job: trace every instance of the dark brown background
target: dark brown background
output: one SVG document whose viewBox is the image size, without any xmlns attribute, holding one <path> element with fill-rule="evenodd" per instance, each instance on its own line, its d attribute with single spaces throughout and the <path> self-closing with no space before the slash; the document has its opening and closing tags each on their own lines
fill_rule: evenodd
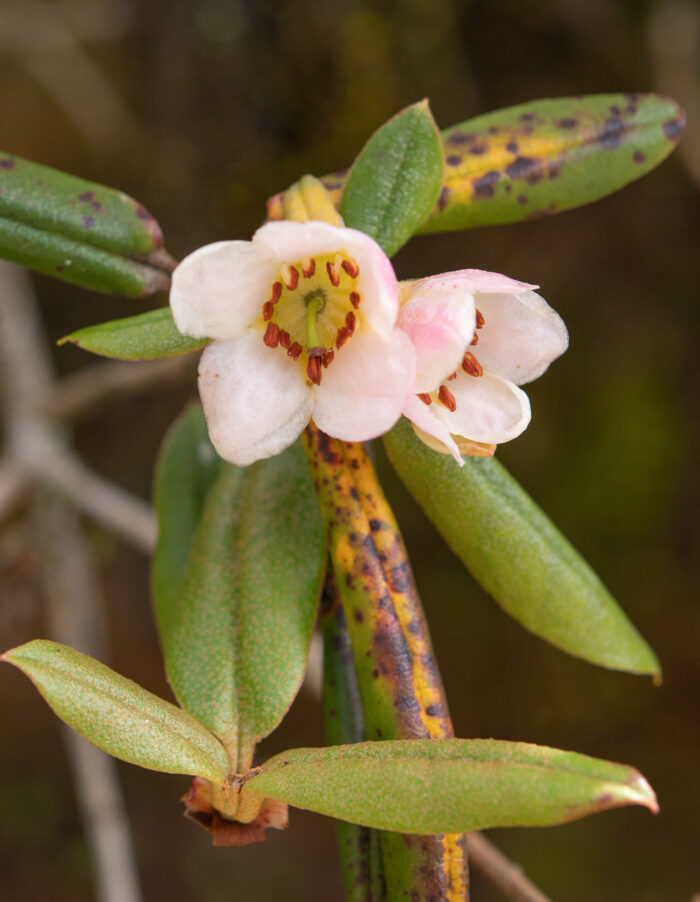
<svg viewBox="0 0 700 902">
<path fill-rule="evenodd" d="M 388 472 L 384 476 L 412 553 L 458 735 L 528 740 L 634 763 L 657 788 L 663 812 L 656 818 L 641 810 L 615 811 L 557 829 L 496 831 L 492 835 L 556 901 L 687 902 L 700 887 L 698 856 L 699 751 L 697 559 L 697 332 L 700 145 L 693 120 L 680 152 L 644 180 L 592 206 L 537 223 L 416 239 L 396 259 L 401 278 L 468 266 L 496 270 L 536 284 L 568 323 L 572 348 L 530 391 L 535 419 L 524 437 L 498 450 L 500 457 L 600 573 L 663 660 L 665 684 L 596 669 L 553 650 L 515 625 L 477 588 Z M 699 104 L 697 7 L 646 0 L 549 0 L 525 2 L 273 0 L 90 0 L 40 3 L 0 1 L 0 145 L 5 150 L 118 187 L 141 200 L 162 223 L 171 253 L 179 257 L 210 240 L 249 236 L 264 216 L 264 199 L 307 171 L 319 174 L 348 165 L 370 132 L 399 108 L 426 95 L 442 127 L 492 109 L 542 97 L 626 90 L 665 90 L 692 110 Z M 294 811 L 288 831 L 250 849 L 214 851 L 204 833 L 182 819 L 178 800 L 188 781 L 120 765 L 146 898 L 150 902 L 341 898 L 331 821 Z M 4 667 L 0 675 L 0 881 L 7 901 L 80 902 L 93 898 L 90 864 L 55 718 L 22 676 Z M 164 430 L 193 392 L 193 382 L 110 404 L 75 429 L 75 445 L 91 466 L 133 492 L 148 498 L 154 456 Z M 111 632 L 111 665 L 154 691 L 167 694 L 148 601 L 146 559 L 90 523 L 87 527 L 103 580 Z M 30 550 L 0 573 L 0 647 L 5 648 L 46 633 Z M 137 303 L 102 298 L 44 279 L 35 280 L 51 340 L 79 326 L 142 310 Z M 262 752 L 322 741 L 319 709 L 306 693 Z M 54 356 L 62 374 L 91 362 L 78 349 L 62 348 Z M 496 900 L 495 892 L 475 878 L 475 902 Z M 55 17 L 75 40 L 66 44 Z"/>
</svg>

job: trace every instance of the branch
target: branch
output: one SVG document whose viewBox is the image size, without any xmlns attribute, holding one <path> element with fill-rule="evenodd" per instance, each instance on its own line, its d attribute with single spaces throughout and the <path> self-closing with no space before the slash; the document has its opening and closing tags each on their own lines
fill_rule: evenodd
<svg viewBox="0 0 700 902">
<path fill-rule="evenodd" d="M 520 867 L 509 859 L 489 840 L 481 833 L 468 833 L 467 842 L 471 865 L 475 868 L 507 898 L 515 902 L 552 902 L 526 876 Z"/>
</svg>

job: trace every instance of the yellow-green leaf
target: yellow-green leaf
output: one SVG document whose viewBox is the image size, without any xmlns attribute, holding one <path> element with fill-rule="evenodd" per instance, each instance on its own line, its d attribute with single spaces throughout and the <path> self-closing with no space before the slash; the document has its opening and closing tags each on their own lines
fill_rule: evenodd
<svg viewBox="0 0 700 902">
<path fill-rule="evenodd" d="M 161 699 L 87 655 L 52 641 L 35 640 L 6 652 L 0 658 L 16 666 L 29 677 L 58 717 L 95 745 L 117 758 L 152 770 L 201 776 L 223 785 L 227 776 L 227 757 L 219 740 L 187 712 Z"/>
<path fill-rule="evenodd" d="M 639 772 L 630 767 L 533 744 L 487 740 L 444 739 L 370 742 L 319 749 L 294 749 L 273 757 L 242 788 L 309 810 L 378 829 L 421 834 L 456 833 L 502 826 L 544 826 L 562 823 L 611 808 L 627 805 L 642 805 L 655 812 L 658 808 L 653 790 Z"/>
</svg>

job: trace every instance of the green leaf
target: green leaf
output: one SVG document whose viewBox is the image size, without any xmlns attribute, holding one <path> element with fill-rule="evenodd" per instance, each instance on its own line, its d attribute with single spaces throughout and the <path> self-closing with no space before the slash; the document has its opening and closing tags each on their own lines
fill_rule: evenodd
<svg viewBox="0 0 700 902">
<path fill-rule="evenodd" d="M 158 223 L 144 207 L 123 193 L 5 153 L 0 152 L 0 255 L 41 272 L 93 290 L 136 297 L 146 296 L 168 287 L 170 271 L 174 262 L 163 249 L 163 237 Z"/>
<path fill-rule="evenodd" d="M 441 140 L 427 102 L 423 101 L 401 111 L 381 127 L 369 140 L 351 167 L 339 209 L 346 225 L 368 233 L 391 256 L 407 241 L 426 218 L 437 200 L 444 179 L 444 162 Z"/>
<path fill-rule="evenodd" d="M 612 193 L 655 168 L 675 148 L 685 124 L 685 114 L 675 101 L 656 94 L 626 93 L 540 100 L 492 112 L 461 123 L 441 132 L 446 164 L 442 189 L 429 218 L 415 230 L 418 235 L 535 219 L 586 204 Z M 341 205 L 347 171 L 326 175 L 322 180 L 336 205 Z M 275 195 L 268 203 L 268 218 L 283 219 L 284 195 Z"/>
<path fill-rule="evenodd" d="M 159 524 L 158 542 L 151 567 L 151 585 L 156 618 L 160 632 L 165 635 L 170 627 L 170 619 L 177 603 L 190 552 L 197 530 L 208 492 L 225 466 L 211 444 L 201 404 L 192 404 L 173 424 L 164 439 L 159 453 L 154 476 L 154 502 Z"/>
<path fill-rule="evenodd" d="M 316 812 L 374 828 L 417 834 L 457 833 L 502 826 L 544 826 L 562 823 L 610 808 L 637 804 L 658 811 L 655 794 L 642 775 L 632 768 L 578 754 L 530 744 L 489 740 L 448 739 L 379 741 L 317 749 L 297 749 L 281 753 L 265 763 L 260 773 L 245 783 L 242 792 L 251 791 Z"/>
<path fill-rule="evenodd" d="M 384 439 L 389 457 L 397 473 L 454 552 L 495 600 L 527 629 L 565 651 L 602 666 L 637 673 L 660 674 L 658 659 L 592 570 L 521 487 L 495 459 L 467 457 L 459 469 L 452 458 L 429 449 L 417 437 L 405 418 Z"/>
<path fill-rule="evenodd" d="M 589 203 L 615 191 L 654 168 L 674 149 L 685 123 L 684 113 L 673 100 L 653 94 L 613 94 L 542 100 L 499 110 L 473 119 L 443 131 L 447 177 L 436 209 L 419 232 L 430 233 L 535 219 Z"/>
<path fill-rule="evenodd" d="M 141 314 L 86 327 L 76 331 L 61 339 L 58 344 L 70 342 L 96 354 L 112 358 L 127 360 L 141 360 L 177 356 L 198 350 L 207 345 L 210 339 L 189 337 L 181 334 L 175 326 L 169 306 Z"/>
<path fill-rule="evenodd" d="M 181 704 L 222 739 L 239 773 L 250 767 L 254 745 L 277 726 L 294 698 L 302 680 L 315 619 L 325 561 L 325 533 L 309 469 L 301 447 L 297 444 L 282 454 L 243 469 L 223 464 L 218 478 L 208 493 L 177 596 L 155 598 L 169 679 Z M 179 494 L 178 482 L 160 482 L 159 515 L 178 502 L 173 498 L 166 501 L 165 492 Z M 167 554 L 162 545 L 158 555 Z"/>
<path fill-rule="evenodd" d="M 85 654 L 48 640 L 35 640 L 4 653 L 0 658 L 16 666 L 30 678 L 58 717 L 95 745 L 117 758 L 152 770 L 201 776 L 218 784 L 225 783 L 227 775 L 227 758 L 221 743 L 193 717 L 177 707 L 161 699 Z"/>
</svg>

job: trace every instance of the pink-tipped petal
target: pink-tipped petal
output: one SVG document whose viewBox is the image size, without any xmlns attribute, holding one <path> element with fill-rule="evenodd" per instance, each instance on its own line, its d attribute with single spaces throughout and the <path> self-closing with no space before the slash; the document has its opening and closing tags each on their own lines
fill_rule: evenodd
<svg viewBox="0 0 700 902">
<path fill-rule="evenodd" d="M 278 268 L 274 255 L 268 248 L 245 241 L 225 241 L 204 246 L 186 257 L 173 271 L 170 303 L 174 320 L 179 331 L 186 335 L 224 340 L 239 337 L 259 315 L 263 304 L 267 299 Z"/>
<path fill-rule="evenodd" d="M 245 466 L 257 460 L 278 454 L 294 442 L 309 420 L 312 407 L 312 394 L 306 383 L 302 367 L 278 349 L 265 347 L 260 332 L 250 330 L 235 340 L 214 342 L 204 350 L 199 367 L 199 389 L 212 443 L 222 458 L 240 466 Z"/>
<path fill-rule="evenodd" d="M 416 396 L 412 395 L 406 403 L 403 409 L 403 413 L 421 432 L 426 433 L 444 445 L 446 450 L 450 452 L 460 466 L 464 465 L 459 449 L 446 426 L 431 411 L 432 405 L 428 406 Z"/>
<path fill-rule="evenodd" d="M 401 307 L 397 324 L 411 339 L 416 349 L 417 366 L 416 392 L 428 392 L 433 390 L 460 366 L 466 346 L 471 342 L 475 329 L 475 308 L 473 295 L 465 289 L 461 281 L 449 274 L 422 280 L 401 293 L 407 298 Z"/>
<path fill-rule="evenodd" d="M 478 334 L 478 345 L 474 351 L 482 367 L 519 385 L 530 382 L 542 375 L 552 361 L 562 354 L 568 346 L 568 334 L 563 320 L 540 295 L 532 291 L 523 291 L 516 293 L 490 293 L 477 295 L 475 299 L 476 306 L 484 317 L 485 324 Z"/>
<path fill-rule="evenodd" d="M 253 243 L 271 249 L 279 261 L 293 263 L 318 255 L 344 252 L 355 260 L 359 266 L 358 289 L 362 296 L 362 311 L 368 325 L 381 337 L 387 340 L 395 324 L 398 311 L 398 283 L 391 263 L 378 244 L 365 234 L 353 229 L 335 226 L 320 221 L 298 222 L 279 221 L 266 223 L 253 236 Z"/>
<path fill-rule="evenodd" d="M 438 401 L 433 402 L 434 413 L 454 435 L 460 435 L 477 442 L 498 444 L 512 439 L 521 434 L 530 422 L 531 413 L 528 396 L 514 384 L 493 374 L 485 373 L 477 378 L 460 372 L 455 380 L 449 382 L 449 389 L 456 402 L 456 410 L 450 411 Z"/>
<path fill-rule="evenodd" d="M 337 354 L 332 364 L 324 370 L 322 382 L 316 391 L 313 418 L 318 427 L 333 437 L 348 441 L 364 441 L 376 437 L 391 428 L 398 419 L 405 403 L 413 389 L 415 377 L 415 354 L 412 343 L 404 333 L 397 329 L 392 332 L 390 341 L 383 341 L 373 334 L 359 333 Z"/>
</svg>

